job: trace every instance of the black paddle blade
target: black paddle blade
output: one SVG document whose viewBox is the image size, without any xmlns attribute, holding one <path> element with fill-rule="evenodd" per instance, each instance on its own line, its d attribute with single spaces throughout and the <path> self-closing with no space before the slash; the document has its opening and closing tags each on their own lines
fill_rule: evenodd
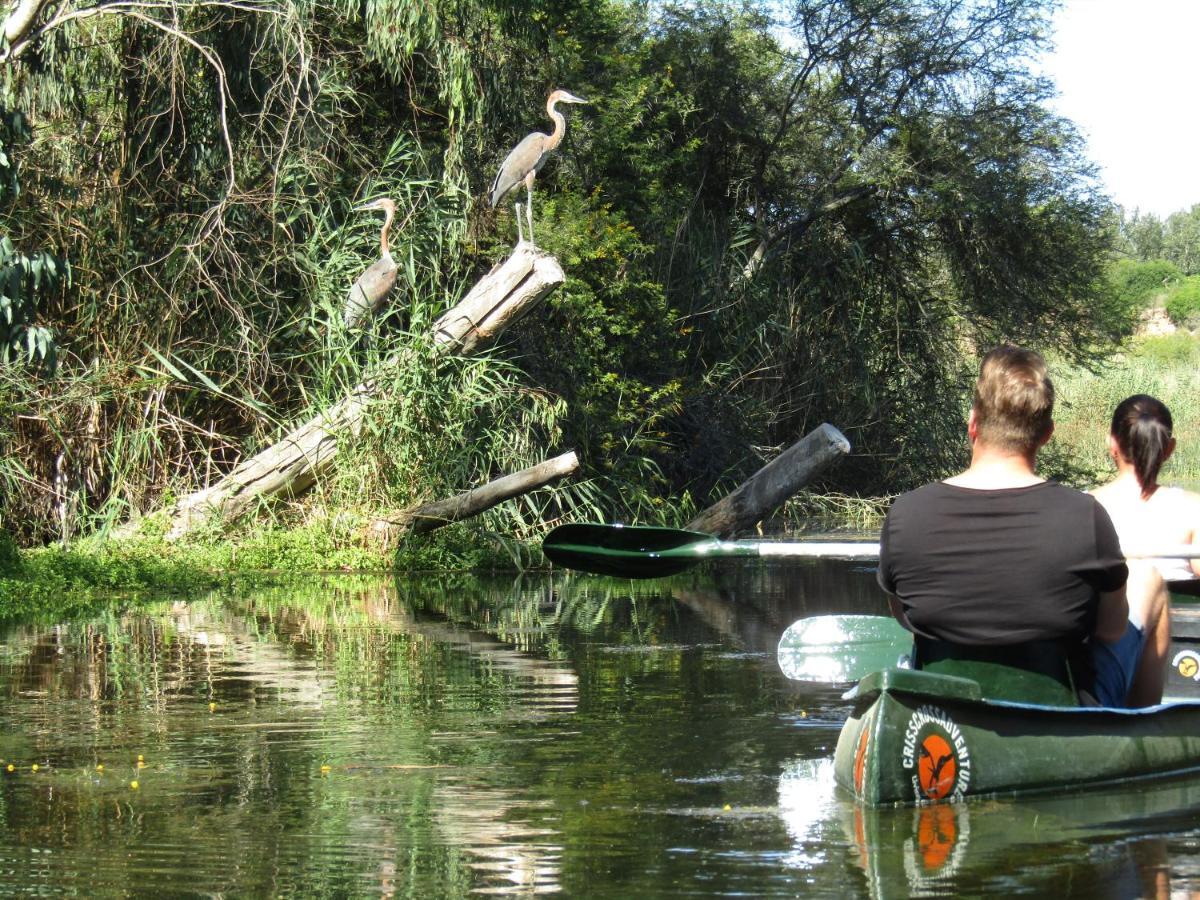
<svg viewBox="0 0 1200 900">
<path fill-rule="evenodd" d="M 570 524 L 556 527 L 547 534 L 542 543 L 543 552 L 554 564 L 571 569 L 612 576 L 634 578 L 652 578 L 672 575 L 686 570 L 704 556 L 703 547 L 719 543 L 712 535 L 669 528 L 594 524 Z"/>
</svg>

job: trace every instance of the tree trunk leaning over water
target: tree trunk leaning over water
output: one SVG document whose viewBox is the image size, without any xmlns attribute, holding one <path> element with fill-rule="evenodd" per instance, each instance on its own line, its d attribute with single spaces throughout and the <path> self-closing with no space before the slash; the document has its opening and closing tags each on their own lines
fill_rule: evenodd
<svg viewBox="0 0 1200 900">
<path fill-rule="evenodd" d="M 748 530 L 776 509 L 835 460 L 850 451 L 850 444 L 838 429 L 825 422 L 767 464 L 731 493 L 699 514 L 687 524 L 686 529 L 714 534 L 724 539 L 728 539 Z"/>
<path fill-rule="evenodd" d="M 580 467 L 577 455 L 572 451 L 514 473 L 506 475 L 451 498 L 431 502 L 376 519 L 371 525 L 372 541 L 379 546 L 389 546 L 405 533 L 422 534 L 477 515 L 508 499 L 528 493 L 574 473 Z"/>
<path fill-rule="evenodd" d="M 338 453 L 340 441 L 357 435 L 367 406 L 381 397 L 379 371 L 334 405 L 291 431 L 276 443 L 243 462 L 212 485 L 179 500 L 169 509 L 168 539 L 180 538 L 213 518 L 232 520 L 260 501 L 277 496 L 293 496 L 309 488 L 329 467 Z M 564 281 L 563 271 L 553 256 L 522 243 L 511 256 L 484 276 L 461 302 L 438 319 L 433 328 L 433 340 L 446 354 L 467 355 L 485 346 Z M 384 362 L 382 372 L 405 363 L 399 354 Z"/>
</svg>

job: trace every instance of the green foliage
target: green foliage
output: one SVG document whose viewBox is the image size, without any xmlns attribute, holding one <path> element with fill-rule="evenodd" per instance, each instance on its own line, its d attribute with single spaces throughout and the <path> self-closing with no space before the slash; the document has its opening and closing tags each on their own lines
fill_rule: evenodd
<svg viewBox="0 0 1200 900">
<path fill-rule="evenodd" d="M 1120 237 L 1121 249 L 1138 261 L 1146 262 L 1157 259 L 1165 259 L 1174 265 L 1185 275 L 1200 274 L 1200 203 L 1187 210 L 1181 210 L 1172 214 L 1164 221 L 1151 214 L 1141 214 L 1137 212 L 1130 218 L 1126 218 L 1122 212 L 1120 224 Z"/>
<path fill-rule="evenodd" d="M 1186 332 L 1176 332 L 1172 334 L 1141 338 L 1133 347 L 1134 357 L 1144 361 L 1148 364 L 1161 366 L 1165 369 L 1184 370 L 1188 367 L 1200 367 L 1200 342 L 1192 335 Z"/>
<path fill-rule="evenodd" d="M 56 364 L 56 346 L 51 329 L 35 323 L 38 297 L 50 293 L 60 282 L 69 282 L 69 273 L 64 262 L 48 252 L 37 252 L 28 255 L 17 251 L 7 233 L 9 224 L 0 213 L 0 365 L 24 363 L 46 372 L 53 372 Z M 17 196 L 20 187 L 15 156 L 15 146 L 26 144 L 32 135 L 23 113 L 8 110 L 0 101 L 0 203 L 9 202 Z"/>
<path fill-rule="evenodd" d="M 1161 259 L 1152 259 L 1144 261 L 1123 258 L 1114 262 L 1110 271 L 1110 277 L 1120 302 L 1133 309 L 1139 309 L 1154 305 L 1161 295 L 1166 293 L 1172 285 L 1183 277 L 1179 269 L 1171 262 Z"/>
<path fill-rule="evenodd" d="M 69 550 L 58 547 L 23 553 L 19 568 L 5 572 L 0 569 L 0 619 L 52 616 L 66 618 L 112 603 L 117 591 L 127 597 L 136 597 L 143 593 L 186 593 L 214 586 L 227 580 L 195 565 L 181 561 L 160 544 L 152 546 L 85 546 Z"/>
<path fill-rule="evenodd" d="M 789 525 L 796 533 L 812 532 L 818 535 L 826 535 L 844 531 L 860 534 L 879 531 L 894 497 L 859 497 L 829 492 L 819 493 L 802 491 L 787 501 L 783 510 Z"/>
<path fill-rule="evenodd" d="M 22 362 L 38 366 L 52 373 L 56 364 L 56 350 L 54 338 L 49 328 L 34 323 L 36 298 L 40 292 L 47 291 L 67 275 L 64 262 L 45 252 L 28 255 L 17 252 L 7 236 L 0 236 L 0 364 L 5 365 Z"/>
<path fill-rule="evenodd" d="M 594 113 L 602 125 L 588 132 L 589 173 L 654 250 L 654 270 L 681 322 L 681 409 L 668 430 L 674 463 L 665 472 L 674 489 L 709 498 L 824 419 L 843 427 L 860 453 L 835 473 L 833 486 L 884 493 L 955 464 L 962 454 L 954 419 L 972 365 L 961 361 L 961 347 L 1015 339 L 1087 359 L 1118 344 L 1132 329 L 1132 312 L 1114 296 L 1103 275 L 1112 236 L 1106 203 L 1081 184 L 1087 169 L 1074 133 L 1039 105 L 1044 87 L 1022 70 L 1018 48 L 1037 46 L 1045 10 L 1038 3 L 975 7 L 960 18 L 940 2 L 914 2 L 859 9 L 837 4 L 796 4 L 790 46 L 780 44 L 763 9 L 730 3 L 665 7 L 646 40 L 630 42 L 622 30 L 589 44 L 618 82 L 586 89 L 604 101 Z"/>
<path fill-rule="evenodd" d="M 1164 224 L 1158 217 L 1152 214 L 1145 214 L 1135 211 L 1132 217 L 1126 218 L 1122 209 L 1120 220 L 1120 233 L 1123 250 L 1136 260 L 1143 263 L 1163 257 L 1164 235 Z"/>
<path fill-rule="evenodd" d="M 16 145 L 27 143 L 31 136 L 27 120 L 23 113 L 6 109 L 0 104 L 0 202 L 6 202 L 20 191 L 18 169 L 14 153 Z"/>
<path fill-rule="evenodd" d="M 667 488 L 659 467 L 668 464 L 672 449 L 666 441 L 669 424 L 680 410 L 682 355 L 675 338 L 685 327 L 667 301 L 660 283 L 641 274 L 650 248 L 611 205 L 595 194 L 585 198 L 569 195 L 546 201 L 541 207 L 540 230 L 543 245 L 561 261 L 567 276 L 565 285 L 549 299 L 543 314 L 521 331 L 516 349 L 531 371 L 574 413 L 562 423 L 564 445 L 578 448 L 604 482 L 611 517 L 653 519 L 658 515 L 651 497 Z"/>
<path fill-rule="evenodd" d="M 1195 275 L 1182 280 L 1169 291 L 1165 303 L 1166 310 L 1172 321 L 1179 325 L 1190 328 L 1200 327 L 1200 275 Z"/>
<path fill-rule="evenodd" d="M 19 550 L 14 540 L 6 531 L 0 530 L 0 577 L 14 577 L 22 572 L 22 564 Z"/>
<path fill-rule="evenodd" d="M 542 523 L 568 516 L 662 521 L 682 507 L 707 503 L 824 420 L 843 428 L 856 450 L 819 488 L 887 495 L 961 461 L 961 407 L 976 364 L 963 350 L 1012 339 L 1092 362 L 1128 336 L 1133 307 L 1107 277 L 1107 260 L 1123 226 L 1094 191 L 1072 127 L 1046 112 L 1047 86 L 1025 68 L 1045 34 L 1049 4 L 1036 0 L 833 2 L 762 3 L 627 3 L 616 0 L 370 0 L 365 4 L 288 1 L 263 9 L 234 3 L 176 4 L 79 19 L 52 28 L 7 66 L 3 103 L 38 122 L 34 133 L 3 137 L 4 161 L 21 147 L 21 193 L 5 193 L 0 226 L 16 247 L 51 248 L 74 272 L 70 293 L 48 283 L 51 257 L 9 253 L 22 273 L 19 340 L 27 357 L 32 328 L 53 326 L 60 366 L 52 383 L 31 370 L 0 367 L 0 517 L 23 546 L 105 530 L 202 487 L 381 370 L 389 391 L 308 496 L 254 511 L 275 532 L 302 531 L 261 545 L 243 521 L 224 534 L 255 568 L 330 560 L 355 567 L 376 564 L 360 529 L 376 513 L 452 495 L 564 449 L 577 449 L 585 471 L 569 484 L 511 502 L 403 557 L 407 565 L 438 564 L 472 549 L 517 564 Z M 427 340 L 433 322 L 504 254 L 515 231 L 509 207 L 492 211 L 483 196 L 500 159 L 528 131 L 545 128 L 544 97 L 563 86 L 593 101 L 572 109 L 566 140 L 538 177 L 533 207 L 537 241 L 562 261 L 567 283 L 480 359 L 440 359 Z M 344 332 L 339 314 L 348 286 L 377 256 L 378 218 L 348 212 L 356 202 L 387 194 L 400 208 L 390 247 L 401 271 L 390 303 L 362 337 Z"/>
</svg>

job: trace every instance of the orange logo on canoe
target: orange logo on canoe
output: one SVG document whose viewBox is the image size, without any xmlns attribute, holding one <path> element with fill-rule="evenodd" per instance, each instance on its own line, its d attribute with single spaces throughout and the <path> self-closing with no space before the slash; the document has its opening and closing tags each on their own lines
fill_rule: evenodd
<svg viewBox="0 0 1200 900">
<path fill-rule="evenodd" d="M 940 734 L 934 733 L 926 735 L 919 748 L 918 775 L 920 788 L 926 797 L 933 800 L 943 799 L 952 791 L 957 779 L 958 769 L 955 751 L 948 741 Z"/>
<path fill-rule="evenodd" d="M 1181 676 L 1196 681 L 1200 681 L 1200 655 L 1189 649 L 1178 652 L 1172 661 L 1172 665 Z"/>
</svg>

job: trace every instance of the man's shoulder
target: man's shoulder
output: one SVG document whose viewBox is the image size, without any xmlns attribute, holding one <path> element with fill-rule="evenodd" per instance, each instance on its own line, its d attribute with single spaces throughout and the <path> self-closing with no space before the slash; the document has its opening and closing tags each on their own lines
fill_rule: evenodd
<svg viewBox="0 0 1200 900">
<path fill-rule="evenodd" d="M 929 513 L 941 507 L 946 497 L 951 491 L 945 483 L 940 481 L 926 484 L 898 495 L 891 503 L 888 513 L 888 518 L 894 521 L 907 516 L 919 516 L 923 513 Z"/>
<path fill-rule="evenodd" d="M 902 493 L 895 497 L 891 504 L 892 508 L 914 503 L 935 495 L 939 490 L 945 486 L 943 482 L 938 481 L 929 483 L 908 491 Z"/>
<path fill-rule="evenodd" d="M 1012 498 L 1033 505 L 1037 504 L 1074 509 L 1091 509 L 1098 505 L 1097 499 L 1090 494 L 1055 481 L 1050 480 L 1019 488 L 988 490 L 958 487 L 943 481 L 931 482 L 897 496 L 890 507 L 895 510 L 920 508 L 953 499 L 958 501 L 985 500 L 1001 496 Z"/>
<path fill-rule="evenodd" d="M 1092 509 L 1101 505 L 1097 497 L 1091 493 L 1051 480 L 1044 483 L 1044 488 L 1046 497 L 1055 504 L 1066 504 L 1085 509 Z"/>
<path fill-rule="evenodd" d="M 934 481 L 903 493 L 896 497 L 893 503 L 906 503 L 941 494 L 947 491 L 948 485 L 943 481 Z"/>
</svg>

